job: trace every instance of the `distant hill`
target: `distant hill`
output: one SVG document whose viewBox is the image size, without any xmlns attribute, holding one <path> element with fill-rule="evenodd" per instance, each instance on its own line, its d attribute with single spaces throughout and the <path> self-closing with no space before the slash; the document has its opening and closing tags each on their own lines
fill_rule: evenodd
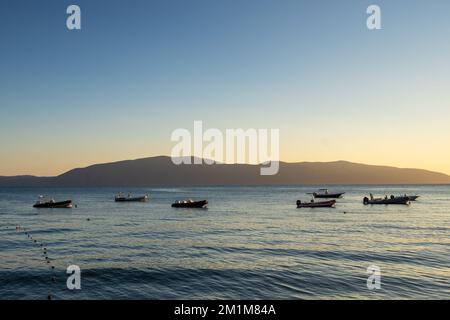
<svg viewBox="0 0 450 320">
<path fill-rule="evenodd" d="M 0 177 L 0 187 L 31 187 L 35 186 L 74 187 L 122 187 L 191 186 L 238 185 L 282 185 L 307 184 L 450 184 L 450 176 L 440 173 L 417 169 L 406 169 L 384 166 L 379 166 L 360 164 L 343 161 L 329 162 L 307 162 L 291 163 L 281 162 L 279 173 L 273 176 L 260 176 L 260 165 L 237 164 L 195 165 L 174 165 L 169 157 L 163 156 L 95 165 L 84 168 L 74 169 L 56 177 L 36 177 L 30 176 Z"/>
</svg>

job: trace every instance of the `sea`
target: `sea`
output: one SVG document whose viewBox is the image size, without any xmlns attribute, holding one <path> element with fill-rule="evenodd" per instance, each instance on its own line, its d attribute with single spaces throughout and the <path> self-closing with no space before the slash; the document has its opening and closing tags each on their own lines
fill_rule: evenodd
<svg viewBox="0 0 450 320">
<path fill-rule="evenodd" d="M 310 201 L 309 194 L 320 186 L 283 186 L 167 188 L 0 188 L 0 299 L 47 299 L 50 294 L 54 300 L 75 299 L 450 299 L 450 185 L 350 186 L 329 186 L 330 190 L 346 192 L 334 208 L 296 208 L 296 200 Z M 362 199 L 370 193 L 378 196 L 391 195 L 420 195 L 419 199 L 409 205 L 365 206 Z M 35 209 L 31 206 L 42 193 L 58 200 L 72 199 L 76 207 L 69 209 Z M 187 199 L 209 199 L 207 209 L 182 209 L 170 208 L 174 200 Z M 114 196 L 120 191 L 137 195 L 149 194 L 150 200 L 145 203 L 114 203 Z M 74 270 L 79 271 L 79 289 L 74 288 Z"/>
</svg>

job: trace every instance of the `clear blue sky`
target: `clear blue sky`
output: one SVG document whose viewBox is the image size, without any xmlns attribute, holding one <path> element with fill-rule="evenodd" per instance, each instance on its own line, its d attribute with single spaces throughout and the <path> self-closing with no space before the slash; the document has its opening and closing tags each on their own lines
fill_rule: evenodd
<svg viewBox="0 0 450 320">
<path fill-rule="evenodd" d="M 95 163 L 171 153 L 170 133 L 177 128 L 192 128 L 194 120 L 203 120 L 206 127 L 229 128 L 279 128 L 281 137 L 281 159 L 289 161 L 328 161 L 341 159 L 369 163 L 425 168 L 450 173 L 448 143 L 450 136 L 450 40 L 450 2 L 446 0 L 422 1 L 397 1 L 203 0 L 142 0 L 121 1 L 5 0 L 0 2 L 0 169 L 0 175 L 27 174 L 56 174 L 71 168 Z M 369 4 L 378 4 L 382 11 L 382 31 L 369 31 L 366 27 L 366 9 Z M 78 4 L 82 11 L 82 31 L 66 30 L 66 9 L 69 4 Z M 405 145 L 397 145 L 402 141 L 410 141 Z"/>
</svg>

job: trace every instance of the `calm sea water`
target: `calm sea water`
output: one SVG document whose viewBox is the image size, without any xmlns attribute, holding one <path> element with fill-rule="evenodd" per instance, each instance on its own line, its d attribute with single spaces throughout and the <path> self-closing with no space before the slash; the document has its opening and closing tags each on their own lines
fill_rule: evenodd
<svg viewBox="0 0 450 320">
<path fill-rule="evenodd" d="M 237 187 L 145 189 L 121 190 L 137 194 L 150 193 L 149 203 L 114 203 L 113 198 L 118 189 L 0 189 L 0 299 L 46 299 L 49 292 L 56 299 L 352 299 L 388 299 L 429 298 L 446 299 L 450 298 L 450 186 L 344 186 L 332 188 L 348 192 L 335 209 L 297 209 L 294 202 L 298 199 L 308 200 L 306 193 L 316 188 L 299 186 L 295 187 Z M 361 199 L 370 192 L 377 194 L 420 194 L 419 200 L 409 206 L 364 206 Z M 57 199 L 72 198 L 78 207 L 71 209 L 35 209 L 31 207 L 39 193 L 51 195 Z M 209 199 L 209 209 L 174 209 L 169 206 L 175 199 L 190 198 Z M 81 290 L 68 290 L 66 286 L 66 267 L 77 264 L 81 269 Z M 381 268 L 381 289 L 372 291 L 367 288 L 367 269 L 371 264 Z M 47 247 L 50 264 L 45 261 L 40 243 Z M 18 224 L 26 230 L 15 230 Z M 29 239 L 24 232 L 29 232 L 33 239 Z"/>
</svg>

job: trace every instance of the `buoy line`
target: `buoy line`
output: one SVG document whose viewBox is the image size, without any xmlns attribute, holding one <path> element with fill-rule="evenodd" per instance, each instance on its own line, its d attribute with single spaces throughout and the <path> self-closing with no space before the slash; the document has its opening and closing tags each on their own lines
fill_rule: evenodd
<svg viewBox="0 0 450 320">
<path fill-rule="evenodd" d="M 56 283 L 56 278 L 54 274 L 55 267 L 53 262 L 54 260 L 49 259 L 47 245 L 41 242 L 36 239 L 33 239 L 33 237 L 31 233 L 27 231 L 27 229 L 19 224 L 20 225 L 16 225 L 16 231 L 18 232 L 23 231 L 27 238 L 28 239 L 32 241 L 32 243 L 41 248 L 42 254 L 47 265 L 49 265 L 51 272 L 51 284 Z M 47 296 L 47 300 L 52 300 L 53 296 L 51 292 L 49 292 Z"/>
</svg>

